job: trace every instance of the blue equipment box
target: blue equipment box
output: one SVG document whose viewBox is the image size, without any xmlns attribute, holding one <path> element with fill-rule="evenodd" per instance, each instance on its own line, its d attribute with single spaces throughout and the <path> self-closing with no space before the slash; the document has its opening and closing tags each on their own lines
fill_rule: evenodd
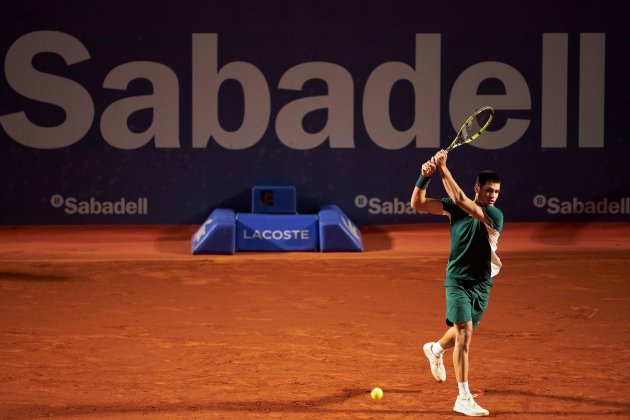
<svg viewBox="0 0 630 420">
<path fill-rule="evenodd" d="M 195 233 L 192 238 L 192 254 L 234 254 L 236 250 L 235 241 L 235 214 L 233 210 L 217 208 L 210 215 Z"/>
<path fill-rule="evenodd" d="M 321 207 L 319 214 L 319 228 L 320 250 L 323 252 L 339 251 L 344 252 L 359 252 L 363 251 L 362 236 L 360 231 L 342 210 L 337 205 L 330 205 Z"/>
</svg>

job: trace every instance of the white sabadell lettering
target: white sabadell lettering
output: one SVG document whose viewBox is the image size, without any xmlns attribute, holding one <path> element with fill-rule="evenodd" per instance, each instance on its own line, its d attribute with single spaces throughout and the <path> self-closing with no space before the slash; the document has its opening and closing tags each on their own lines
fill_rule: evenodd
<svg viewBox="0 0 630 420">
<path fill-rule="evenodd" d="M 397 196 L 391 201 L 384 201 L 377 197 L 370 197 L 367 203 L 369 213 L 375 215 L 381 214 L 388 215 L 418 214 L 418 211 L 411 207 L 410 202 L 401 200 Z"/>
<path fill-rule="evenodd" d="M 551 214 L 576 215 L 586 214 L 587 215 L 602 215 L 611 214 L 615 215 L 620 214 L 624 215 L 630 213 L 630 197 L 624 197 L 617 200 L 610 200 L 606 197 L 598 201 L 583 201 L 574 196 L 570 200 L 562 201 L 557 197 L 550 197 L 547 201 L 547 213 Z"/>
<path fill-rule="evenodd" d="M 83 85 L 69 78 L 42 71 L 34 66 L 34 57 L 40 54 L 53 54 L 71 64 L 82 62 L 88 69 L 93 58 L 81 40 L 65 32 L 45 30 L 27 33 L 16 39 L 8 49 L 4 58 L 6 84 L 22 97 L 61 108 L 67 117 L 55 127 L 34 124 L 20 107 L 0 116 L 0 124 L 8 137 L 24 146 L 36 149 L 58 149 L 70 146 L 86 138 L 95 120 L 100 121 L 101 136 L 111 147 L 119 149 L 137 149 L 149 144 L 156 148 L 182 148 L 179 132 L 191 131 L 193 148 L 206 148 L 211 139 L 223 148 L 240 150 L 257 145 L 273 125 L 279 141 L 289 148 L 299 150 L 314 149 L 324 143 L 331 148 L 355 149 L 353 130 L 357 121 L 362 121 L 369 139 L 382 149 L 399 150 L 412 144 L 417 148 L 436 148 L 441 142 L 439 111 L 442 107 L 440 92 L 450 92 L 447 102 L 454 105 L 450 115 L 460 114 L 460 108 L 483 99 L 483 95 L 470 94 L 487 78 L 498 78 L 507 91 L 501 98 L 502 110 L 531 110 L 532 94 L 522 72 L 506 63 L 494 60 L 468 64 L 461 74 L 448 78 L 455 80 L 452 87 L 441 81 L 443 56 L 456 55 L 457 51 L 443 51 L 440 33 L 415 33 L 412 65 L 400 60 L 380 63 L 372 69 L 358 69 L 367 76 L 363 92 L 355 90 L 353 75 L 343 66 L 322 60 L 295 64 L 281 75 L 276 89 L 300 91 L 311 80 L 323 80 L 328 87 L 328 94 L 317 99 L 327 100 L 323 108 L 329 114 L 323 129 L 316 134 L 305 131 L 301 121 L 306 114 L 322 108 L 319 101 L 305 109 L 303 96 L 280 107 L 275 101 L 284 96 L 273 92 L 268 80 L 274 79 L 246 59 L 231 62 L 219 56 L 219 35 L 215 33 L 193 33 L 190 59 L 191 75 L 192 125 L 190 130 L 181 130 L 179 118 L 180 87 L 184 85 L 174 70 L 162 63 L 151 61 L 121 63 L 109 72 L 103 68 L 90 68 L 93 74 L 106 74 L 101 86 L 106 89 L 125 89 L 130 80 L 145 79 L 151 83 L 160 101 L 152 104 L 153 118 L 151 129 L 137 134 L 128 127 L 128 118 L 121 117 L 117 101 L 101 107 L 106 97 L 102 91 L 90 92 Z M 558 147 L 567 148 L 566 121 L 568 91 L 565 87 L 569 72 L 579 73 L 578 99 L 580 116 L 577 126 L 579 147 L 604 147 L 605 33 L 581 33 L 578 54 L 581 58 L 578 69 L 569 69 L 574 60 L 563 60 L 570 53 L 567 33 L 539 33 L 532 36 L 542 37 L 541 62 L 541 92 L 535 92 L 535 97 L 542 97 L 541 122 L 541 148 Z M 408 130 L 398 131 L 390 119 L 391 89 L 401 81 L 406 81 L 415 94 L 414 119 Z M 227 79 L 240 84 L 243 98 L 241 126 L 236 130 L 227 130 L 221 126 L 219 92 Z M 491 133 L 477 147 L 492 149 L 503 149 L 522 139 L 532 120 L 508 118 L 503 127 Z M 356 103 L 361 103 L 362 118 L 357 116 Z M 587 109 L 589 118 L 582 117 Z"/>
<path fill-rule="evenodd" d="M 148 214 L 148 199 L 145 197 L 139 198 L 134 201 L 128 201 L 125 197 L 115 201 L 98 201 L 95 197 L 91 197 L 87 200 L 80 201 L 74 197 L 67 197 L 64 201 L 64 213 L 71 215 L 75 214 L 88 215 L 144 215 Z"/>
</svg>

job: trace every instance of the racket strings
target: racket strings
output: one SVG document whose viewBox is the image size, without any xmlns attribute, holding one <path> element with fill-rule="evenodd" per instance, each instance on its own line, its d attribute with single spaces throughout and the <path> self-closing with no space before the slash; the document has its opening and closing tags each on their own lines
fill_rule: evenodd
<svg viewBox="0 0 630 420">
<path fill-rule="evenodd" d="M 470 142 L 480 136 L 485 130 L 493 118 L 494 110 L 490 107 L 485 107 L 478 110 L 464 123 L 453 142 L 446 150 L 447 152 L 459 146 Z"/>
</svg>

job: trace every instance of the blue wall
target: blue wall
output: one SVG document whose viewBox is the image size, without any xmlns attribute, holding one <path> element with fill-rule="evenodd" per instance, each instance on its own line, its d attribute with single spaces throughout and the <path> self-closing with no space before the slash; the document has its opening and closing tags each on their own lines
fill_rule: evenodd
<svg viewBox="0 0 630 420">
<path fill-rule="evenodd" d="M 436 221 L 436 217 L 415 215 L 407 204 L 422 162 L 449 143 L 468 114 L 480 105 L 493 105 L 497 115 L 487 135 L 453 152 L 448 161 L 455 178 L 471 196 L 476 172 L 494 168 L 503 178 L 502 195 L 497 204 L 511 221 L 586 220 L 630 220 L 627 117 L 630 113 L 627 70 L 630 33 L 618 1 L 448 2 L 424 1 L 261 1 L 108 2 L 26 1 L 5 6 L 1 17 L 0 52 L 5 66 L 0 74 L 0 128 L 1 224 L 164 223 L 201 223 L 216 206 L 249 212 L 252 185 L 296 185 L 299 213 L 315 212 L 320 205 L 336 203 L 359 225 Z M 445 194 L 438 180 L 432 182 L 428 195 L 439 197 Z"/>
</svg>

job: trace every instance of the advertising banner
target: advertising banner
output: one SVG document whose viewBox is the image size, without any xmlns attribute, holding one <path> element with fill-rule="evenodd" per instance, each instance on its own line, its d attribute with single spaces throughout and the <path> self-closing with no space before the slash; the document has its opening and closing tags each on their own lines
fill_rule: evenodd
<svg viewBox="0 0 630 420">
<path fill-rule="evenodd" d="M 620 1 L 439 2 L 435 1 L 356 1 L 244 0 L 162 2 L 138 1 L 22 1 L 5 5 L 1 17 L 0 54 L 4 63 L 0 76 L 0 224 L 161 224 L 202 223 L 215 207 L 251 212 L 251 188 L 258 185 L 295 186 L 298 213 L 316 213 L 322 205 L 336 204 L 358 225 L 433 222 L 438 216 L 419 215 L 408 203 L 423 162 L 450 143 L 463 122 L 478 106 L 494 107 L 496 117 L 483 137 L 449 154 L 448 165 L 461 188 L 472 196 L 477 172 L 492 168 L 503 178 L 498 206 L 509 221 L 630 221 L 629 131 L 623 128 L 630 113 L 628 81 L 630 34 Z M 437 175 L 428 189 L 428 196 L 443 198 L 446 194 Z"/>
</svg>

